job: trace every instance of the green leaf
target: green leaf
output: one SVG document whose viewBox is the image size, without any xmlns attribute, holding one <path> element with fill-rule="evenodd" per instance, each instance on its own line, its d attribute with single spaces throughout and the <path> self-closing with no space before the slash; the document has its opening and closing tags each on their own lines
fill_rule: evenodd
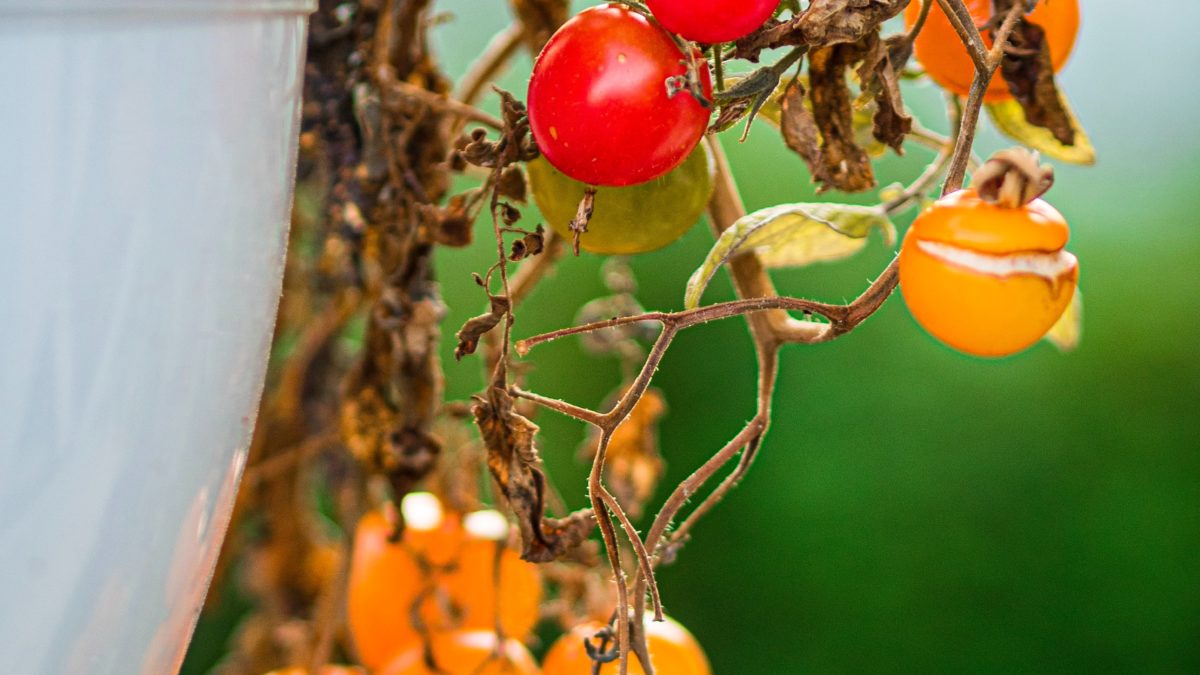
<svg viewBox="0 0 1200 675">
<path fill-rule="evenodd" d="M 1032 125 L 1026 119 L 1024 111 L 1019 103 L 1014 99 L 987 104 L 986 108 L 993 123 L 999 131 L 1013 140 L 1054 159 L 1073 164 L 1090 165 L 1095 162 L 1095 151 L 1089 139 L 1069 105 L 1063 97 L 1063 105 L 1070 119 L 1075 135 L 1075 144 L 1071 146 L 1064 145 L 1055 138 L 1049 129 Z"/>
<path fill-rule="evenodd" d="M 1044 337 L 1059 349 L 1065 352 L 1070 351 L 1077 347 L 1081 339 L 1082 327 L 1082 317 L 1083 303 L 1080 291 L 1076 288 L 1072 299 L 1061 317 Z"/>
<path fill-rule="evenodd" d="M 895 228 L 884 212 L 877 207 L 823 203 L 801 203 L 780 205 L 751 213 L 739 219 L 719 237 L 703 263 L 689 279 L 685 295 L 685 307 L 690 309 L 698 306 L 704 291 L 719 267 L 737 255 L 749 252 L 757 253 L 766 268 L 800 267 L 816 262 L 844 259 L 862 249 L 871 230 L 880 229 L 889 247 L 895 243 Z"/>
</svg>

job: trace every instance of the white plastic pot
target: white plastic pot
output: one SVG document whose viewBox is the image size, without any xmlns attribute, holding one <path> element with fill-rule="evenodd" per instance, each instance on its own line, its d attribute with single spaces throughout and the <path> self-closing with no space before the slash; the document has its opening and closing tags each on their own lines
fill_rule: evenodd
<svg viewBox="0 0 1200 675">
<path fill-rule="evenodd" d="M 263 381 L 281 280 L 291 202 L 307 17 L 316 0 L 0 0 L 0 674 L 171 674 L 178 669 L 210 578 L 244 463 Z"/>
</svg>

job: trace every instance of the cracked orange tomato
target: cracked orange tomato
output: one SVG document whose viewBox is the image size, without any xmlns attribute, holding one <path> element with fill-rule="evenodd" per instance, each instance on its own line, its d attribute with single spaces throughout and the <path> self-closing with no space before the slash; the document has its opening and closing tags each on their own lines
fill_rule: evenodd
<svg viewBox="0 0 1200 675">
<path fill-rule="evenodd" d="M 586 9 L 569 20 L 551 37 L 536 60 L 530 80 L 527 101 L 532 134 L 543 157 L 566 176 L 593 186 L 626 186 L 644 182 L 665 174 L 682 163 L 697 145 L 707 128 L 712 90 L 706 62 L 698 53 L 694 55 L 698 88 L 706 102 L 677 87 L 686 85 L 689 70 L 686 57 L 668 33 L 645 16 L 621 5 L 612 4 Z"/>
<path fill-rule="evenodd" d="M 1041 339 L 1062 315 L 1074 293 L 1079 273 L 1076 257 L 1065 250 L 1070 231 L 1062 214 L 1040 198 L 1019 206 L 1007 206 L 985 202 L 974 189 L 962 189 L 938 200 L 916 218 L 905 238 L 898 261 L 901 292 L 914 318 L 932 335 L 953 348 L 976 356 L 997 357 L 1017 353 Z"/>
<path fill-rule="evenodd" d="M 382 511 L 371 511 L 359 521 L 354 538 L 347 602 L 348 623 L 362 662 L 372 670 L 384 667 L 398 654 L 420 643 L 422 630 L 434 635 L 461 629 L 494 629 L 498 617 L 507 635 L 525 637 L 538 620 L 542 588 L 537 567 L 520 559 L 518 552 L 508 546 L 509 523 L 500 512 L 485 510 L 462 514 L 445 511 L 436 496 L 418 491 L 403 498 L 400 510 L 406 525 L 400 542 L 389 542 L 396 518 Z"/>
<path fill-rule="evenodd" d="M 924 0 L 933 3 L 926 23 L 914 42 L 915 56 L 930 77 L 945 89 L 961 96 L 967 96 L 975 73 L 973 62 L 954 28 L 935 0 Z M 1080 15 L 1078 0 L 1041 0 L 1026 18 L 1043 29 L 1054 71 L 1060 70 L 1069 58 L 1074 46 L 1079 27 Z M 965 5 L 977 26 L 984 26 L 993 14 L 993 0 L 965 0 Z M 985 101 L 990 103 L 1013 98 L 1004 80 L 998 73 L 993 76 L 985 95 Z M 920 13 L 921 1 L 913 0 L 905 10 L 905 25 L 911 29 Z M 984 41 L 989 49 L 993 46 L 989 30 L 981 30 Z"/>
</svg>

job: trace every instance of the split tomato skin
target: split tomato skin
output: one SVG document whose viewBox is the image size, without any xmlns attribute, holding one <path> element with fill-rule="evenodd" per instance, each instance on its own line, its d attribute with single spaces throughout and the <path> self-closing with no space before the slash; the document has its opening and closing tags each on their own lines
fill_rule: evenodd
<svg viewBox="0 0 1200 675">
<path fill-rule="evenodd" d="M 913 317 L 926 331 L 948 346 L 971 355 L 989 358 L 1008 356 L 1030 347 L 1044 336 L 1067 309 L 1078 281 L 1078 260 L 1065 250 L 1070 228 L 1060 213 L 1040 198 L 1016 208 L 986 203 L 974 189 L 963 189 L 943 197 L 917 217 L 906 236 L 899 257 L 900 290 Z"/>
<path fill-rule="evenodd" d="M 686 90 L 670 94 L 667 79 L 687 76 L 686 58 L 669 34 L 646 17 L 623 6 L 607 5 L 587 9 L 566 22 L 548 41 L 534 65 L 528 92 L 528 112 L 533 136 L 543 157 L 567 176 L 594 186 L 623 186 L 641 183 L 665 174 L 683 162 L 700 141 L 707 127 L 710 110 Z M 700 83 L 705 99 L 712 99 L 711 79 L 703 59 L 696 54 Z"/>
<path fill-rule="evenodd" d="M 757 29 L 772 15 L 779 4 L 779 0 L 647 0 L 646 4 L 656 18 L 667 30 L 678 34 L 686 39 L 706 44 L 714 44 L 736 40 L 747 35 Z"/>
</svg>

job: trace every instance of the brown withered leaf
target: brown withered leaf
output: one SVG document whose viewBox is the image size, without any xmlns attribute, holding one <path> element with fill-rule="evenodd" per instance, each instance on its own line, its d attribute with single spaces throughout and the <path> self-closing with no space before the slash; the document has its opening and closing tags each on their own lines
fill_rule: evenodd
<svg viewBox="0 0 1200 675">
<path fill-rule="evenodd" d="M 880 39 L 877 32 L 867 35 L 859 44 L 863 52 L 862 61 L 858 69 L 859 79 L 864 93 L 872 95 L 876 104 L 872 133 L 875 139 L 893 148 L 897 154 L 903 154 L 903 141 L 912 128 L 913 119 L 905 110 L 900 91 L 898 72 L 892 58 L 893 51 L 885 41 Z"/>
<path fill-rule="evenodd" d="M 803 37 L 803 43 L 814 46 L 857 42 L 869 34 L 877 31 L 880 24 L 898 14 L 909 4 L 909 0 L 813 0 L 808 7 L 794 22 Z"/>
<path fill-rule="evenodd" d="M 509 259 L 514 262 L 540 254 L 544 248 L 545 229 L 540 223 L 534 232 L 529 232 L 520 238 L 512 242 Z"/>
<path fill-rule="evenodd" d="M 460 360 L 463 356 L 474 353 L 482 336 L 492 330 L 503 320 L 509 311 L 510 303 L 509 299 L 503 295 L 493 295 L 489 293 L 489 311 L 468 320 L 456 335 L 458 342 L 455 351 L 455 357 Z"/>
<path fill-rule="evenodd" d="M 871 188 L 876 183 L 869 156 L 855 141 L 851 94 L 846 78 L 846 69 L 857 60 L 855 45 L 836 45 L 817 50 L 809 55 L 809 72 L 811 112 L 803 105 L 803 89 L 798 82 L 793 82 L 786 91 L 781 102 L 781 127 L 786 144 L 804 159 L 821 191 L 834 188 L 847 192 L 860 192 Z"/>
<path fill-rule="evenodd" d="M 1054 71 L 1043 28 L 1021 17 L 1012 33 L 1000 65 L 1000 73 L 1008 85 L 1010 91 L 1025 111 L 1026 119 L 1030 124 L 1048 129 L 1059 142 L 1071 147 L 1075 142 L 1075 132 L 1070 114 L 1059 93 L 1054 77 Z M 1006 12 L 1011 5 L 1011 0 L 995 0 L 997 13 Z"/>
<path fill-rule="evenodd" d="M 652 495 L 665 468 L 658 446 L 658 421 L 667 410 L 662 393 L 655 389 L 647 389 L 624 420 L 613 433 L 606 452 L 605 475 L 611 490 L 629 516 L 636 519 L 640 516 L 645 503 Z M 589 459 L 595 456 L 599 441 L 599 433 L 593 432 L 580 453 Z"/>
<path fill-rule="evenodd" d="M 525 175 L 519 165 L 511 165 L 502 170 L 497 180 L 496 187 L 500 197 L 523 203 L 527 200 L 527 185 Z"/>
<path fill-rule="evenodd" d="M 436 243 L 452 247 L 463 247 L 472 243 L 473 226 L 477 213 L 471 212 L 479 209 L 471 207 L 480 201 L 472 199 L 471 191 L 452 196 L 444 207 L 422 205 L 422 211 L 433 231 L 433 238 Z"/>
<path fill-rule="evenodd" d="M 788 86 L 780 100 L 781 116 L 780 125 L 785 144 L 805 161 L 814 180 L 823 184 L 827 179 L 821 159 L 820 136 L 813 113 L 806 108 L 804 100 L 806 92 L 799 80 L 795 80 Z"/>
<path fill-rule="evenodd" d="M 813 0 L 805 11 L 786 21 L 770 20 L 757 30 L 735 42 L 733 58 L 758 62 L 761 50 L 803 45 L 814 49 L 835 44 L 857 42 L 870 33 L 875 32 L 883 22 L 897 15 L 908 4 L 909 0 Z"/>
<path fill-rule="evenodd" d="M 487 466 L 505 499 L 517 517 L 522 541 L 522 559 L 533 562 L 545 562 L 567 557 L 586 540 L 596 526 L 591 510 L 578 511 L 562 519 L 545 518 L 545 499 L 546 481 L 534 442 L 538 426 L 515 411 L 512 398 L 503 387 L 491 386 L 485 396 L 476 397 L 473 413 L 487 452 Z"/>
</svg>

